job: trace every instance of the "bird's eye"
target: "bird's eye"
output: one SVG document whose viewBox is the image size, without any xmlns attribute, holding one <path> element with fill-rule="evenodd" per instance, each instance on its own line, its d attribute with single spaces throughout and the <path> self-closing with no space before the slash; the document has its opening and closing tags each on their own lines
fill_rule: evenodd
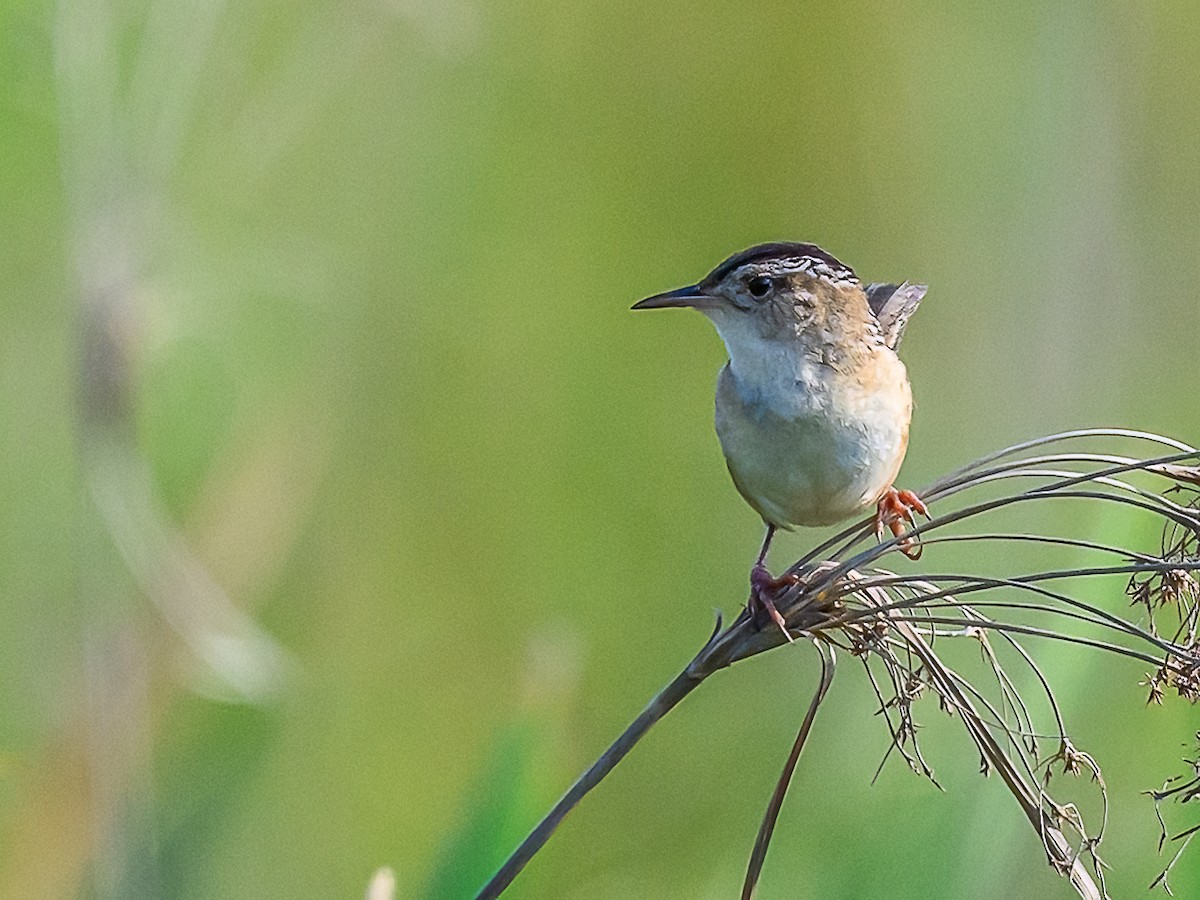
<svg viewBox="0 0 1200 900">
<path fill-rule="evenodd" d="M 748 283 L 747 287 L 752 296 L 762 299 L 770 290 L 771 286 L 771 280 L 767 277 L 763 276 L 759 276 L 751 279 Z"/>
</svg>

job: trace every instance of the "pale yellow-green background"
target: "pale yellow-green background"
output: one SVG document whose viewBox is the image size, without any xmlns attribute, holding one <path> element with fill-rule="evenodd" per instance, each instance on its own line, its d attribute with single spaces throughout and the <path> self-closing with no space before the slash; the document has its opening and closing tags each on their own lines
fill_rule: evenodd
<svg viewBox="0 0 1200 900">
<path fill-rule="evenodd" d="M 932 286 L 903 346 L 918 402 L 903 483 L 915 486 L 980 453 L 1048 430 L 1100 423 L 1154 429 L 1198 441 L 1197 352 L 1200 336 L 1200 11 L 1193 2 L 938 3 L 482 3 L 471 0 L 191 3 L 8 2 L 0 22 L 0 897 L 328 898 L 360 896 L 376 866 L 395 867 L 401 898 L 467 897 L 557 796 L 706 638 L 715 609 L 736 610 L 761 527 L 728 482 L 711 427 L 711 390 L 723 349 L 700 315 L 628 313 L 638 297 L 694 280 L 727 254 L 762 239 L 815 240 L 874 280 L 913 278 Z M 846 661 L 802 762 L 767 864 L 761 898 L 1071 897 L 998 780 L 977 777 L 977 758 L 957 724 L 926 703 L 927 747 L 945 794 L 892 761 L 870 785 L 888 741 L 860 669 Z M 760 816 L 816 675 L 805 648 L 734 668 L 691 697 L 581 806 L 512 888 L 514 898 L 734 897 Z M 1198 714 L 1180 701 L 1147 711 L 1140 665 L 1041 646 L 1078 741 L 1104 764 L 1114 808 L 1106 848 L 1114 897 L 1139 897 L 1160 866 L 1152 807 L 1139 793 L 1177 771 Z M 90 423 L 78 389 L 84 307 L 94 310 L 128 363 L 129 416 Z M 129 549 L 173 546 L 212 581 L 194 597 L 149 597 Z M 1200 894 L 1196 852 L 1175 873 L 1180 896 Z M 813 533 L 781 539 L 774 562 L 799 554 Z M 258 621 L 223 618 L 222 596 Z M 239 671 L 249 694 L 271 698 L 235 703 Z"/>
</svg>

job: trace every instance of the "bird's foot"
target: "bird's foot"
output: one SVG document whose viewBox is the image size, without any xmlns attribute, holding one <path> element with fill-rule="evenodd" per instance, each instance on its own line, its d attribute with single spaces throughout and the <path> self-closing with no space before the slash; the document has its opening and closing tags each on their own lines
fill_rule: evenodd
<svg viewBox="0 0 1200 900">
<path fill-rule="evenodd" d="M 926 504 L 911 490 L 898 490 L 891 485 L 878 500 L 875 521 L 875 531 L 878 540 L 883 541 L 885 527 L 889 529 L 894 537 L 902 538 L 897 545 L 901 552 L 914 561 L 919 559 L 923 550 L 919 538 L 903 537 L 906 523 L 915 529 L 917 513 L 930 518 Z"/>
<path fill-rule="evenodd" d="M 777 578 L 771 576 L 766 567 L 760 562 L 753 567 L 750 574 L 750 594 L 748 604 L 748 609 L 755 624 L 760 630 L 770 622 L 778 626 L 790 643 L 794 640 L 787 628 L 785 620 L 775 605 L 775 599 L 788 589 L 801 581 L 795 574 L 786 573 Z"/>
</svg>

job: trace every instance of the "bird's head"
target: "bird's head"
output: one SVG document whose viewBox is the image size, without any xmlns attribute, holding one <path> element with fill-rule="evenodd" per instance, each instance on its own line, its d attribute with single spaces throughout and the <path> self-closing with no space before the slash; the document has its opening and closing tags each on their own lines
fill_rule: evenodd
<svg viewBox="0 0 1200 900">
<path fill-rule="evenodd" d="M 852 269 L 811 243 L 769 243 L 754 246 L 725 260 L 698 283 L 647 298 L 634 305 L 633 309 L 692 307 L 708 315 L 731 349 L 744 340 L 779 341 L 798 340 L 812 328 L 845 330 L 836 326 L 844 320 L 866 322 L 871 319 L 864 292 Z"/>
</svg>

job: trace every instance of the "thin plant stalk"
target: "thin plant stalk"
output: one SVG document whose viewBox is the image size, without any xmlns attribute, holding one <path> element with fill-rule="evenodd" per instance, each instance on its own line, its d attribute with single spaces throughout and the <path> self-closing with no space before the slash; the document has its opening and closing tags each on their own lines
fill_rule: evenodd
<svg viewBox="0 0 1200 900">
<path fill-rule="evenodd" d="M 777 783 L 763 818 L 752 852 L 742 891 L 742 900 L 752 900 L 761 872 L 778 817 L 802 751 L 806 743 L 818 710 L 826 696 L 835 672 L 835 659 L 833 647 L 825 648 L 820 641 L 814 641 L 821 661 L 821 673 L 819 681 L 792 748 Z"/>
<path fill-rule="evenodd" d="M 821 656 L 821 677 L 769 803 L 753 847 L 742 892 L 743 900 L 753 897 L 786 794 L 834 672 L 835 646 L 861 659 L 892 738 L 891 746 L 915 772 L 934 779 L 920 747 L 912 705 L 925 689 L 935 694 L 944 708 L 961 719 L 987 770 L 997 772 L 1041 841 L 1048 860 L 1084 900 L 1105 900 L 1103 867 L 1096 853 L 1108 819 L 1107 791 L 1094 758 L 1073 746 L 1051 685 L 1034 658 L 1017 640 L 1024 635 L 1100 650 L 1153 665 L 1151 699 L 1159 699 L 1169 686 L 1190 699 L 1200 698 L 1200 590 L 1194 575 L 1200 564 L 1200 452 L 1172 439 L 1124 429 L 1087 429 L 1027 441 L 978 459 L 934 483 L 921 496 L 938 503 L 937 516 L 896 538 L 869 544 L 870 525 L 860 522 L 823 542 L 788 569 L 798 582 L 774 599 L 788 629 L 758 629 L 745 610 L 724 630 L 721 624 L 698 653 L 553 807 L 478 894 L 479 898 L 497 898 L 545 843 L 564 818 L 664 716 L 714 672 L 803 636 L 811 639 Z M 997 511 L 1042 500 L 1071 500 L 1155 517 L 1164 527 L 1159 555 L 1062 535 L 984 531 L 942 534 L 947 527 L 960 530 Z M 876 567 L 879 558 L 899 552 L 911 540 L 930 546 L 952 541 L 1004 544 L 1022 540 L 1054 552 L 1085 552 L 1108 556 L 1107 565 L 1061 566 L 1005 577 L 968 574 L 899 574 Z M 1089 835 L 1075 805 L 1058 803 L 1049 795 L 1050 764 L 1058 760 L 1069 773 L 1090 772 L 1099 786 L 1104 810 L 1099 830 Z M 1098 581 L 1090 576 L 1130 578 L 1124 592 L 1149 615 L 1146 628 L 1075 594 Z M 932 643 L 966 637 L 979 641 L 990 687 L 946 666 Z M 1053 728 L 1038 728 L 1031 707 L 1004 666 L 1011 662 L 1032 670 L 1053 716 Z M 1144 459 L 1112 452 L 1050 452 L 1051 445 L 1088 440 L 1150 442 L 1160 454 Z M 1200 797 L 1192 783 L 1154 793 L 1156 807 L 1167 800 L 1186 802 Z M 964 504 L 959 496 L 976 489 L 1022 485 L 1005 494 Z M 1057 616 L 1056 630 L 1018 620 L 1021 614 Z M 1159 491 L 1142 488 L 1132 479 L 1139 472 L 1169 486 Z M 999 600 L 987 594 L 969 606 L 963 597 L 983 592 L 1004 592 Z M 1155 622 L 1155 611 L 1175 623 L 1164 634 Z M 1109 641 L 1080 632 L 1098 631 Z"/>
</svg>

